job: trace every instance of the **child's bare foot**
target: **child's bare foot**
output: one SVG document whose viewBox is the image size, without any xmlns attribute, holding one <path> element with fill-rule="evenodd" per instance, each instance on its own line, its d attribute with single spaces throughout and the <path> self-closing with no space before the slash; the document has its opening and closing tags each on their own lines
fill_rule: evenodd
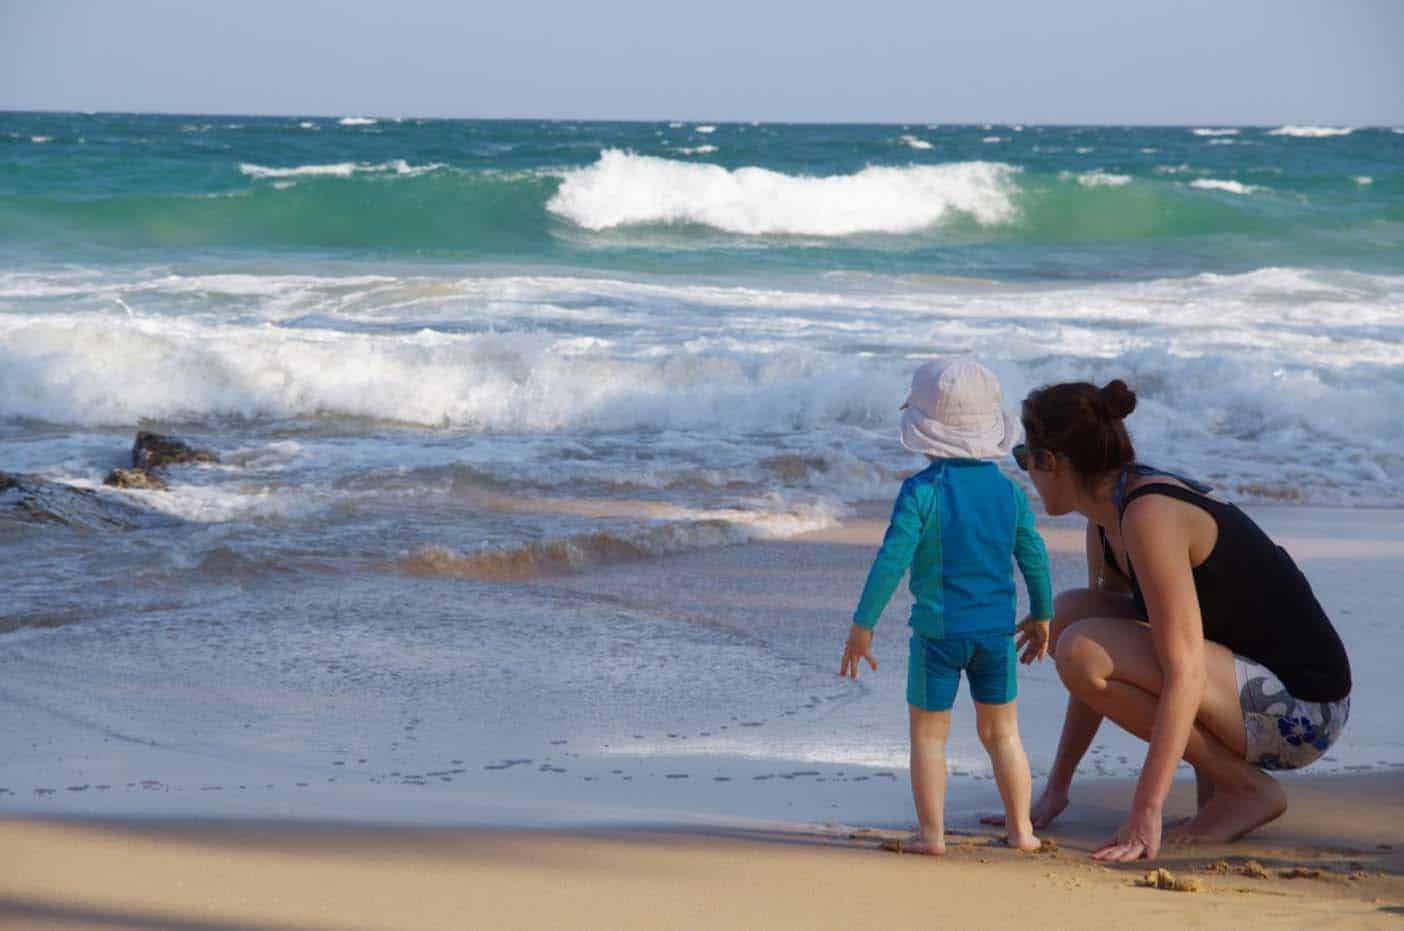
<svg viewBox="0 0 1404 931">
<path fill-rule="evenodd" d="M 898 853 L 905 853 L 935 856 L 942 856 L 947 852 L 943 834 L 929 837 L 917 833 L 909 839 L 893 840 L 885 841 L 882 845 L 883 849 Z"/>
<path fill-rule="evenodd" d="M 934 856 L 943 856 L 946 852 L 946 846 L 944 839 L 930 840 L 918 837 L 902 846 L 901 852 L 906 853 Z"/>
<path fill-rule="evenodd" d="M 1002 837 L 1006 845 L 1021 852 L 1035 852 L 1042 848 L 1042 842 L 1031 831 L 1018 833 L 1012 832 Z"/>
</svg>

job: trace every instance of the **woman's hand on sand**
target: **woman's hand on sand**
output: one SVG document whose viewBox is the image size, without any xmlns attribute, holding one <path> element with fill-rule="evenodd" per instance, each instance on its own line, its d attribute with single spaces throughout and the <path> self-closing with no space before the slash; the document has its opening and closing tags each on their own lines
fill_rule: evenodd
<svg viewBox="0 0 1404 931">
<path fill-rule="evenodd" d="M 845 647 L 841 664 L 840 675 L 856 679 L 858 674 L 860 660 L 866 660 L 874 672 L 878 666 L 872 654 L 873 631 L 855 624 L 851 628 Z"/>
<path fill-rule="evenodd" d="M 1066 809 L 1069 799 L 1067 792 L 1057 793 L 1046 787 L 1036 802 L 1032 805 L 1030 813 L 1031 823 L 1035 830 L 1044 830 Z M 1007 818 L 1003 813 L 981 816 L 980 822 L 987 825 L 1004 826 Z"/>
<path fill-rule="evenodd" d="M 1027 618 L 1019 625 L 1016 640 L 1016 650 L 1020 652 L 1020 662 L 1026 665 L 1043 660 L 1047 655 L 1050 638 L 1050 620 Z"/>
<path fill-rule="evenodd" d="M 1143 859 L 1152 860 L 1157 856 L 1161 842 L 1161 816 L 1159 812 L 1133 811 L 1116 833 L 1114 837 L 1091 855 L 1094 860 L 1117 862 Z"/>
</svg>

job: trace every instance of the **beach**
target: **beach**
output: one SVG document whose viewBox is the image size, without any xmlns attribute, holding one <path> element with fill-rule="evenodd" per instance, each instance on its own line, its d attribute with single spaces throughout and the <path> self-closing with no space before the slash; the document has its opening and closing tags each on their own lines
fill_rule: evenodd
<svg viewBox="0 0 1404 931">
<path fill-rule="evenodd" d="M 655 612 L 689 611 L 738 628 L 759 614 L 825 642 L 833 656 L 833 689 L 870 688 L 883 696 L 853 712 L 786 727 L 765 751 L 714 743 L 687 750 L 651 747 L 615 752 L 553 748 L 549 730 L 532 734 L 558 773 L 540 771 L 539 759 L 503 771 L 491 763 L 395 780 L 371 766 L 306 765 L 292 784 L 283 761 L 174 752 L 94 734 L 75 709 L 67 725 L 10 701 L 0 727 L 48 794 L 11 784 L 0 834 L 16 866 L 0 879 L 0 915 L 6 927 L 465 927 L 852 927 L 934 916 L 973 927 L 1000 927 L 1016 921 L 1063 928 L 1131 918 L 1149 927 L 1224 926 L 1252 921 L 1349 927 L 1393 927 L 1404 904 L 1404 765 L 1349 764 L 1284 776 L 1293 805 L 1284 818 L 1234 845 L 1166 849 L 1154 865 L 1200 881 L 1204 890 L 1189 894 L 1137 886 L 1146 864 L 1103 867 L 1085 856 L 1117 827 L 1131 793 L 1131 778 L 1100 776 L 1096 754 L 1083 766 L 1069 810 L 1045 835 L 1057 848 L 1035 856 L 1009 852 L 976 818 L 999 804 L 992 782 L 982 775 L 953 776 L 949 804 L 952 853 L 940 862 L 883 850 L 914 827 L 904 767 L 809 762 L 804 772 L 784 765 L 785 758 L 812 760 L 821 743 L 840 759 L 886 751 L 862 746 L 865 719 L 901 720 L 904 638 L 899 607 L 878 628 L 879 671 L 847 686 L 835 675 L 848 605 L 885 526 L 875 507 L 832 528 L 781 541 L 716 548 L 553 578 L 549 584 L 574 597 L 636 598 Z M 1255 515 L 1298 557 L 1325 603 L 1337 606 L 1347 647 L 1358 645 L 1375 606 L 1397 598 L 1404 557 L 1404 524 L 1398 512 L 1280 508 Z M 1388 671 L 1400 657 L 1354 649 L 1357 682 L 1351 727 L 1334 756 L 1390 740 Z M 1021 722 L 1036 770 L 1047 765 L 1062 696 L 1025 682 Z M 1060 520 L 1044 526 L 1059 587 L 1073 583 L 1081 566 L 1077 529 Z M 961 695 L 950 751 L 954 771 L 973 737 L 967 696 Z M 188 703 L 166 721 L 196 731 L 218 715 Z M 361 715 L 355 723 L 367 745 L 392 745 L 406 733 L 375 733 L 376 719 Z M 1180 780 L 1166 814 L 1189 812 L 1193 784 Z M 323 725 L 335 731 L 344 706 L 323 695 Z M 1098 751 L 1136 748 L 1104 726 Z M 154 784 L 119 781 L 139 771 L 160 776 Z M 150 701 L 166 703 L 172 693 L 152 685 Z M 240 696 L 240 683 L 226 682 L 221 695 Z M 51 685 L 74 708 L 72 689 Z"/>
<path fill-rule="evenodd" d="M 1394 709 L 1404 651 L 1394 615 L 1404 593 L 1404 223 L 1404 132 L 1390 126 L 1085 126 L 424 119 L 378 115 L 235 116 L 0 112 L 0 666 L 1 925 L 25 927 L 815 926 L 910 921 L 944 907 L 963 926 L 1095 925 L 1105 913 L 1150 925 L 1398 924 L 1404 730 Z M 1347 645 L 1356 682 L 1346 735 L 1308 772 L 1283 776 L 1293 803 L 1285 818 L 1231 848 L 1165 852 L 1160 864 L 1207 887 L 1195 894 L 1134 886 L 1145 869 L 1091 866 L 1084 856 L 1117 825 L 1145 746 L 1106 725 L 1083 763 L 1072 806 L 1049 833 L 1058 852 L 1020 858 L 978 824 L 998 798 L 965 692 L 948 742 L 950 857 L 934 863 L 882 850 L 912 829 L 905 700 L 908 595 L 900 590 L 876 631 L 877 670 L 846 681 L 837 670 L 851 615 L 898 485 L 924 463 L 897 443 L 898 409 L 917 365 L 948 355 L 976 355 L 999 377 L 1008 414 L 1038 385 L 1123 378 L 1139 398 L 1129 424 L 1139 460 L 1200 478 L 1243 507 L 1298 559 Z M 1037 784 L 1052 761 L 1066 696 L 1051 662 L 1020 670 L 1020 722 Z M 1080 524 L 1043 517 L 1056 590 L 1086 584 Z M 1167 815 L 1188 814 L 1190 781 L 1183 771 Z M 1023 473 L 1000 463 L 1042 511 Z"/>
</svg>

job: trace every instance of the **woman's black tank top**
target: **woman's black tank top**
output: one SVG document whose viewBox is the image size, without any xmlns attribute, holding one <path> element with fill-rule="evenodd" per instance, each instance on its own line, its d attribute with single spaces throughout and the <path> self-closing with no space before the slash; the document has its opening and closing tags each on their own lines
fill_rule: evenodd
<svg viewBox="0 0 1404 931">
<path fill-rule="evenodd" d="M 1131 502 L 1146 495 L 1160 494 L 1195 505 L 1210 514 L 1218 526 L 1217 540 L 1208 558 L 1192 571 L 1206 638 L 1266 667 L 1282 681 L 1292 696 L 1304 701 L 1331 702 L 1347 697 L 1351 690 L 1350 668 L 1344 646 L 1306 579 L 1289 555 L 1237 507 L 1179 486 L 1161 482 L 1143 485 L 1126 495 L 1119 505 L 1122 516 Z M 1149 618 L 1146 602 L 1127 555 L 1132 593 L 1141 616 Z M 1117 567 L 1103 533 L 1104 558 L 1111 567 Z"/>
</svg>

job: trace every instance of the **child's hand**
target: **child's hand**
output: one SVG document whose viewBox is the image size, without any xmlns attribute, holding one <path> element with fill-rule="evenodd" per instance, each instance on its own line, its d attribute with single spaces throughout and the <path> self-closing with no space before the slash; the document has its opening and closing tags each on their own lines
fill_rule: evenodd
<svg viewBox="0 0 1404 931">
<path fill-rule="evenodd" d="M 1019 625 L 1016 641 L 1016 650 L 1021 651 L 1020 662 L 1027 665 L 1035 661 L 1040 661 L 1047 655 L 1050 636 L 1050 620 L 1028 618 Z"/>
<path fill-rule="evenodd" d="M 851 628 L 845 647 L 841 664 L 840 675 L 856 679 L 861 659 L 866 659 L 873 671 L 877 670 L 878 666 L 871 652 L 873 637 L 873 631 L 854 624 Z"/>
</svg>

